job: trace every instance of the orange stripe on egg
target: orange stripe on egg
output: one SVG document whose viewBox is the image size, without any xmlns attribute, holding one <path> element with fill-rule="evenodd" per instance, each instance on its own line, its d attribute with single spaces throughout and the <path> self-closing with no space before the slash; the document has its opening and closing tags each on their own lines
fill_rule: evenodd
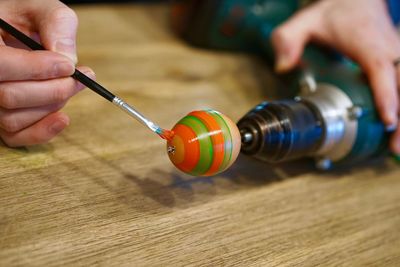
<svg viewBox="0 0 400 267">
<path fill-rule="evenodd" d="M 180 164 L 184 161 L 185 157 L 185 146 L 184 142 L 180 136 L 178 135 L 174 135 L 174 136 L 167 144 L 168 149 L 169 147 L 173 149 L 172 152 L 169 153 L 170 160 L 174 163 L 174 165 Z"/>
<path fill-rule="evenodd" d="M 213 175 L 218 172 L 224 160 L 225 148 L 224 144 L 225 144 L 224 136 L 222 132 L 221 128 L 217 121 L 209 114 L 203 111 L 193 111 L 188 115 L 194 116 L 201 120 L 202 122 L 207 128 L 211 138 L 213 146 L 213 161 L 210 167 L 204 175 Z"/>
<path fill-rule="evenodd" d="M 175 136 L 177 136 L 183 140 L 188 140 L 188 142 L 183 143 L 184 147 L 183 152 L 184 150 L 183 162 L 174 162 L 175 166 L 185 172 L 189 172 L 193 170 L 197 164 L 200 158 L 200 146 L 195 133 L 190 128 L 186 126 L 181 124 L 177 124 L 173 129 Z"/>
</svg>

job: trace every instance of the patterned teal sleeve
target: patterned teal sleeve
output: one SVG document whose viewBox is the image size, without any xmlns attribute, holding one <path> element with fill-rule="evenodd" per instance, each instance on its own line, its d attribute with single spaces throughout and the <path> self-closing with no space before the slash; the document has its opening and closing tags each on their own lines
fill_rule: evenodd
<svg viewBox="0 0 400 267">
<path fill-rule="evenodd" d="M 388 8 L 390 14 L 394 23 L 397 25 L 399 24 L 400 20 L 400 0 L 387 0 Z"/>
</svg>

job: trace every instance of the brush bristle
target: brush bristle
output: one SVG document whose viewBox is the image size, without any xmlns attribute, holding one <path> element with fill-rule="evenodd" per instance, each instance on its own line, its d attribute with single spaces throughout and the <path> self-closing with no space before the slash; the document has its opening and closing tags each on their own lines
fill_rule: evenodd
<svg viewBox="0 0 400 267">
<path fill-rule="evenodd" d="M 158 135 L 162 138 L 168 141 L 172 140 L 172 139 L 174 136 L 174 132 L 169 130 L 164 130 Z"/>
</svg>

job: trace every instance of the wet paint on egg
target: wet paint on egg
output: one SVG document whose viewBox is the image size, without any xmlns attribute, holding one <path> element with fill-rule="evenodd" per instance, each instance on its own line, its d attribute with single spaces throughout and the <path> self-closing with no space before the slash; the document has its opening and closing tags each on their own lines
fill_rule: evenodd
<svg viewBox="0 0 400 267">
<path fill-rule="evenodd" d="M 169 157 L 172 162 L 177 168 L 186 173 L 195 176 L 211 176 L 219 173 L 230 167 L 236 159 L 239 153 L 241 144 L 241 140 L 239 131 L 236 125 L 226 116 L 214 110 L 202 110 L 198 111 L 193 111 L 183 118 L 174 126 L 172 130 L 174 134 L 167 144 L 167 149 Z"/>
</svg>

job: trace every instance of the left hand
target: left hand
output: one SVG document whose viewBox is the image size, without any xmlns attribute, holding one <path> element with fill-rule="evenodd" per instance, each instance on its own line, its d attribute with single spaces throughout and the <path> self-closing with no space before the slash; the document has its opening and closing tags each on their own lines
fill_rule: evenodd
<svg viewBox="0 0 400 267">
<path fill-rule="evenodd" d="M 76 52 L 76 32 L 78 24 L 78 19 L 74 11 L 69 8 L 58 0 L 1 0 L 0 5 L 0 17 L 35 39 L 41 42 L 48 51 L 33 51 L 27 50 L 18 42 L 5 32 L 0 30 L 0 138 L 7 146 L 14 147 L 38 144 L 47 142 L 56 136 L 67 127 L 70 121 L 68 116 L 60 111 L 70 98 L 85 87 L 70 77 L 74 72 L 77 59 Z M 94 79 L 94 72 L 88 68 L 81 67 L 80 70 Z"/>
</svg>

